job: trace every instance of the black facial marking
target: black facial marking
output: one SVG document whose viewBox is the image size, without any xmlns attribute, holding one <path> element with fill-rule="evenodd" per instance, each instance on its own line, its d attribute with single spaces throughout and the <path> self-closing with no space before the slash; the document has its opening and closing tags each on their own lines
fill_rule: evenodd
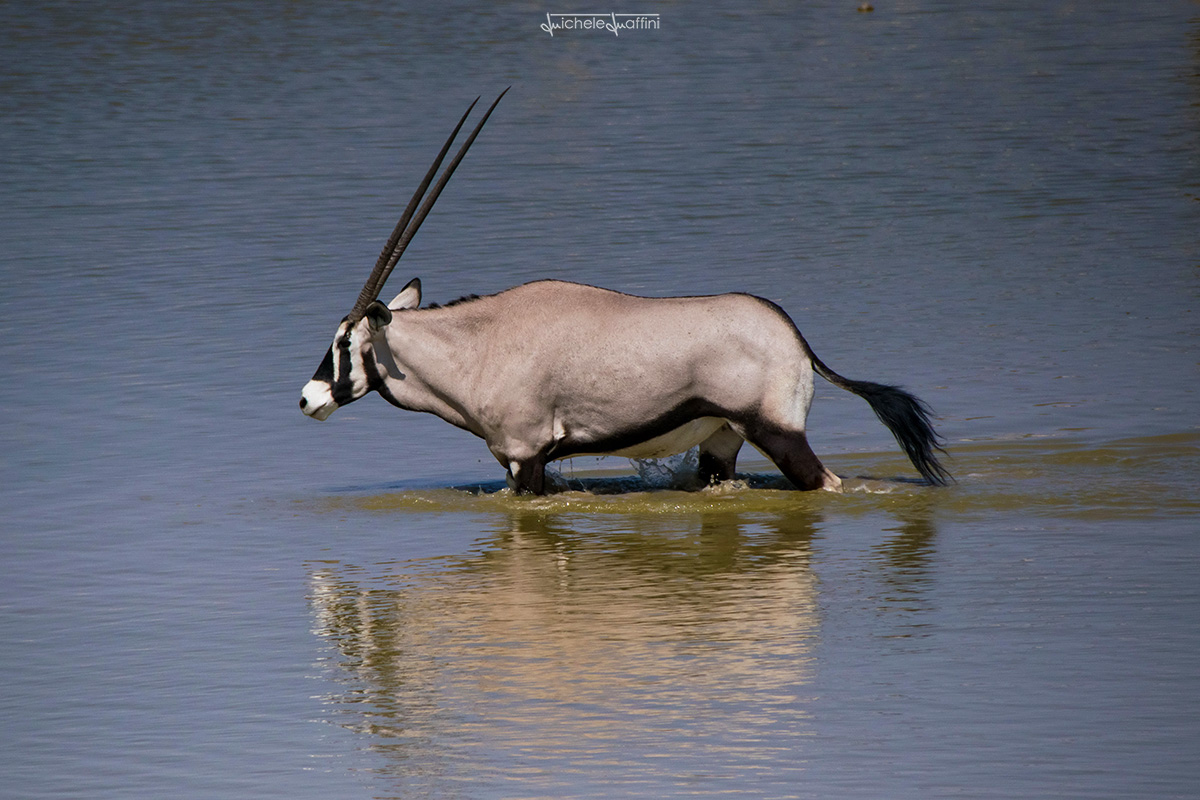
<svg viewBox="0 0 1200 800">
<path fill-rule="evenodd" d="M 347 336 L 339 340 L 338 345 L 340 352 L 338 360 L 338 368 L 336 380 L 332 382 L 331 391 L 333 399 L 340 407 L 353 402 L 351 374 L 352 363 Z M 332 361 L 332 349 L 329 355 Z"/>
<path fill-rule="evenodd" d="M 373 351 L 364 353 L 364 368 L 368 377 L 368 391 L 375 391 L 388 402 L 397 407 L 405 408 L 388 387 L 382 375 Z"/>
<path fill-rule="evenodd" d="M 366 351 L 363 355 L 363 366 L 367 377 L 368 387 L 368 391 L 378 391 L 384 383 L 383 379 L 380 375 L 380 371 L 373 351 Z"/>
<path fill-rule="evenodd" d="M 320 365 L 313 376 L 313 380 L 328 383 L 332 385 L 334 380 L 333 367 L 333 353 L 331 347 L 326 353 Z"/>
</svg>

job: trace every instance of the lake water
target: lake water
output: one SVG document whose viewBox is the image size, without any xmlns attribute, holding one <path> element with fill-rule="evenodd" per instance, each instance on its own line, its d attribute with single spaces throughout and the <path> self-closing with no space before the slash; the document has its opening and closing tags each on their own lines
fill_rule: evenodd
<svg viewBox="0 0 1200 800">
<path fill-rule="evenodd" d="M 603 8 L 450 4 L 424 11 L 393 3 L 10 3 L 0 6 L 0 364 L 7 380 L 0 440 L 0 794 L 13 798 L 569 798 L 735 796 L 763 798 L 1194 797 L 1200 794 L 1200 431 L 1196 305 L 1200 259 L 1200 8 L 1193 3 L 885 2 L 764 3 L 729 12 L 660 3 L 658 29 L 543 32 L 546 14 Z M 694 494 L 670 488 L 671 463 L 634 472 L 624 460 L 576 459 L 561 468 L 576 490 L 546 498 L 512 498 L 483 443 L 433 418 L 398 412 L 374 395 L 316 424 L 296 403 L 418 178 L 467 102 L 512 87 L 405 257 L 388 292 L 418 274 L 435 302 L 555 276 L 651 295 L 749 291 L 787 308 L 823 360 L 848 377 L 904 384 L 935 407 L 958 484 L 940 491 L 891 478 L 915 475 L 862 400 L 820 384 L 810 421 L 812 445 L 851 490 L 841 495 L 781 491 L 769 463 L 744 455 L 744 482 Z"/>
</svg>

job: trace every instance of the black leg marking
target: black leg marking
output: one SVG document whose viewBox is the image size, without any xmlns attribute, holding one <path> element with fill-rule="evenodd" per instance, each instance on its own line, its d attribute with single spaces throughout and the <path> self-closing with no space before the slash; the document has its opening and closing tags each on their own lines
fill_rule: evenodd
<svg viewBox="0 0 1200 800">
<path fill-rule="evenodd" d="M 539 456 L 532 459 L 522 462 L 515 462 L 510 470 L 514 484 L 514 491 L 518 494 L 545 495 L 545 457 Z M 515 468 L 515 475 L 511 472 Z"/>
<path fill-rule="evenodd" d="M 744 439 L 726 424 L 699 445 L 699 466 L 698 475 L 701 485 L 708 485 L 734 479 L 737 456 Z"/>
<path fill-rule="evenodd" d="M 840 479 L 824 467 L 809 445 L 805 433 L 785 430 L 760 430 L 750 433 L 750 440 L 761 450 L 768 455 L 785 476 L 800 490 L 832 489 L 837 490 L 841 485 Z"/>
</svg>

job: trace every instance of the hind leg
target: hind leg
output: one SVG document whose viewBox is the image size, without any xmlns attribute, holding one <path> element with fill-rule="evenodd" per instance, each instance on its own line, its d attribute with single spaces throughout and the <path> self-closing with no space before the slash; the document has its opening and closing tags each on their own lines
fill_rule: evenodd
<svg viewBox="0 0 1200 800">
<path fill-rule="evenodd" d="M 706 486 L 715 483 L 734 479 L 737 455 L 744 441 L 743 437 L 734 431 L 729 425 L 725 424 L 699 445 L 699 467 L 698 476 L 701 484 Z"/>
<path fill-rule="evenodd" d="M 805 432 L 773 429 L 755 430 L 748 438 L 752 443 L 772 460 L 785 476 L 800 490 L 826 489 L 832 491 L 840 491 L 842 483 L 840 478 L 824 467 L 809 445 Z"/>
</svg>

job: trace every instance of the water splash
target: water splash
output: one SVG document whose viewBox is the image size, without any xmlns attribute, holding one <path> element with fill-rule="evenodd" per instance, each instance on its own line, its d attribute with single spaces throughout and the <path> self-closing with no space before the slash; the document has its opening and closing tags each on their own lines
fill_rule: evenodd
<svg viewBox="0 0 1200 800">
<path fill-rule="evenodd" d="M 699 488 L 699 463 L 698 448 L 692 448 L 684 453 L 659 459 L 629 459 L 642 482 L 651 490 L 663 490 L 670 489 L 687 491 Z"/>
</svg>

